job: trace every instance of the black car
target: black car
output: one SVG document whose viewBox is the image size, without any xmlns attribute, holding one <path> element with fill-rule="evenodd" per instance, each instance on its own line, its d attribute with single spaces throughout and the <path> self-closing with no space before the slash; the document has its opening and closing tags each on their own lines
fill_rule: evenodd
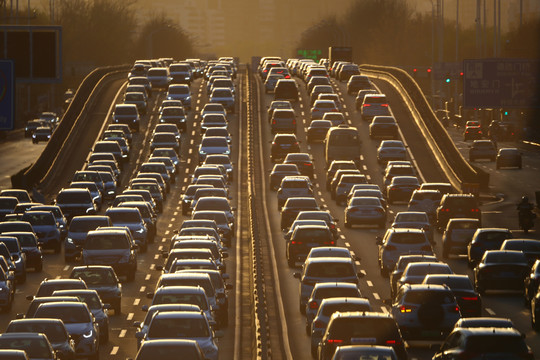
<svg viewBox="0 0 540 360">
<path fill-rule="evenodd" d="M 499 169 L 503 167 L 516 167 L 521 170 L 522 166 L 522 155 L 519 149 L 515 148 L 502 148 L 498 150 L 496 161 L 496 169 Z"/>
<path fill-rule="evenodd" d="M 285 134 L 278 133 L 274 137 L 271 148 L 271 162 L 277 162 L 284 159 L 288 153 L 300 152 L 299 142 L 294 134 Z"/>
<path fill-rule="evenodd" d="M 297 261 L 303 261 L 311 249 L 312 248 L 322 246 L 335 246 L 336 242 L 333 235 L 327 226 L 311 225 L 299 225 L 294 230 L 287 242 L 286 255 L 289 267 L 294 267 Z"/>
<path fill-rule="evenodd" d="M 38 243 L 36 235 L 32 232 L 6 232 L 1 235 L 17 237 L 22 251 L 26 257 L 26 267 L 33 268 L 37 272 L 41 272 L 43 267 L 43 255 L 40 247 Z"/>
<path fill-rule="evenodd" d="M 514 290 L 523 291 L 524 284 L 524 280 L 529 272 L 529 267 L 527 259 L 523 252 L 510 250 L 489 250 L 485 252 L 480 263 L 474 268 L 475 290 L 482 295 L 487 290 Z"/>
<path fill-rule="evenodd" d="M 314 169 L 313 162 L 309 153 L 288 153 L 283 162 L 285 164 L 295 164 L 300 172 L 301 176 L 302 175 L 308 176 L 312 180 L 314 176 Z"/>
<path fill-rule="evenodd" d="M 35 296 L 29 295 L 27 297 L 28 300 L 33 300 L 34 298 L 47 297 L 51 296 L 53 292 L 57 290 L 76 289 L 86 289 L 88 288 L 86 284 L 83 280 L 79 279 L 74 279 L 62 278 L 60 279 L 44 279 L 40 284 L 37 291 Z"/>
<path fill-rule="evenodd" d="M 275 164 L 269 176 L 269 185 L 271 190 L 276 190 L 278 189 L 282 179 L 287 176 L 293 176 L 300 175 L 300 172 L 296 164 Z"/>
<path fill-rule="evenodd" d="M 281 229 L 287 229 L 291 224 L 297 216 L 300 211 L 316 210 L 320 210 L 319 206 L 316 199 L 312 197 L 292 197 L 287 200 L 281 210 Z"/>
<path fill-rule="evenodd" d="M 88 266 L 80 266 L 74 267 L 70 275 L 70 278 L 75 279 L 82 279 L 86 284 L 89 289 L 92 289 L 97 291 L 102 301 L 106 304 L 110 304 L 115 313 L 115 315 L 121 313 L 122 286 L 114 270 L 111 266 L 101 265 L 90 265 Z"/>
<path fill-rule="evenodd" d="M 467 246 L 468 262 L 469 268 L 474 268 L 479 261 L 480 261 L 487 250 L 498 250 L 506 239 L 510 239 L 514 237 L 509 229 L 501 228 L 478 228 Z"/>
<path fill-rule="evenodd" d="M 41 333 L 19 332 L 14 333 L 6 333 L 0 334 L 0 349 L 23 350 L 30 359 L 56 360 L 57 357 L 46 335 Z M 16 356 L 9 359 L 18 359 Z"/>
<path fill-rule="evenodd" d="M 19 201 L 16 197 L 12 196 L 0 196 L 0 221 L 2 221 L 7 214 L 12 214 Z"/>
<path fill-rule="evenodd" d="M 321 120 L 312 120 L 308 127 L 306 135 L 308 143 L 319 141 L 324 141 L 329 130 L 332 126 L 332 122 L 329 120 L 325 120 L 319 119 Z"/>
<path fill-rule="evenodd" d="M 428 274 L 424 279 L 423 284 L 432 284 L 447 285 L 454 295 L 459 306 L 461 315 L 464 317 L 471 317 L 469 316 L 477 317 L 481 316 L 482 308 L 481 296 L 474 290 L 472 282 L 467 275 L 463 275 L 451 274 L 447 275 L 437 274 Z"/>
<path fill-rule="evenodd" d="M 479 207 L 479 203 L 477 197 L 472 194 L 445 194 L 441 200 L 440 204 L 436 211 L 437 221 L 437 227 L 442 230 L 446 228 L 447 223 L 450 218 L 475 218 L 481 220 L 481 211 Z"/>
<path fill-rule="evenodd" d="M 74 216 L 83 215 L 93 215 L 97 213 L 97 208 L 88 189 L 81 189 L 70 188 L 66 189 L 62 189 L 58 194 L 54 204 L 59 206 L 69 222 Z"/>
</svg>

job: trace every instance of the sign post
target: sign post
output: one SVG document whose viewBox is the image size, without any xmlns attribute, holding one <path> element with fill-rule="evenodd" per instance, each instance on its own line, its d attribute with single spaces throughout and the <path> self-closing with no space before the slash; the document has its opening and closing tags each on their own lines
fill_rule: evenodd
<svg viewBox="0 0 540 360">
<path fill-rule="evenodd" d="M 12 60 L 0 60 L 0 130 L 13 130 L 14 126 L 14 122 L 15 110 L 14 112 L 15 96 L 14 65 Z"/>
</svg>

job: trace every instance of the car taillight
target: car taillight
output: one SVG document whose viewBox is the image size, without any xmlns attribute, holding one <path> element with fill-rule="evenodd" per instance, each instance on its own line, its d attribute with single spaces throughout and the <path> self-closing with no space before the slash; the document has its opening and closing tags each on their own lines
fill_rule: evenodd
<svg viewBox="0 0 540 360">
<path fill-rule="evenodd" d="M 325 240 L 324 245 L 335 245 L 335 241 L 326 241 Z"/>
<path fill-rule="evenodd" d="M 276 120 L 274 119 L 273 118 L 272 124 L 275 125 L 276 124 Z"/>
<path fill-rule="evenodd" d="M 477 208 L 473 208 L 472 210 L 471 208 L 471 212 L 477 212 L 481 211 Z"/>
<path fill-rule="evenodd" d="M 294 125 L 296 125 L 296 121 L 294 118 L 292 121 L 293 126 Z"/>
<path fill-rule="evenodd" d="M 343 339 L 329 339 L 326 341 L 330 344 L 339 344 L 343 343 Z"/>
<path fill-rule="evenodd" d="M 315 301 L 311 301 L 309 304 L 309 308 L 312 309 L 318 309 L 318 303 Z"/>
<path fill-rule="evenodd" d="M 394 346 L 402 344 L 401 343 L 401 341 L 397 340 L 387 340 L 386 343 L 386 345 L 390 346 Z"/>
<path fill-rule="evenodd" d="M 313 164 L 309 163 L 305 163 L 302 165 L 306 166 L 310 166 Z"/>
<path fill-rule="evenodd" d="M 291 244 L 299 245 L 304 243 L 303 242 L 294 240 L 293 241 L 292 239 Z"/>
<path fill-rule="evenodd" d="M 363 104 L 363 107 L 368 107 L 372 105 L 369 104 Z"/>
<path fill-rule="evenodd" d="M 291 76 L 287 75 L 286 74 L 285 79 L 289 79 L 290 77 Z"/>
<path fill-rule="evenodd" d="M 401 313 L 409 313 L 417 307 L 413 306 L 402 305 L 399 309 Z"/>
<path fill-rule="evenodd" d="M 478 297 L 476 296 L 472 297 L 462 297 L 462 300 L 467 301 L 478 301 Z"/>
<path fill-rule="evenodd" d="M 447 208 L 442 208 L 441 207 L 440 212 L 449 212 L 449 209 Z"/>
<path fill-rule="evenodd" d="M 460 309 L 459 310 L 459 306 L 455 306 L 456 307 L 452 307 L 450 310 L 450 312 L 455 313 L 459 313 Z"/>
<path fill-rule="evenodd" d="M 330 226 L 330 229 L 335 229 L 336 228 L 335 224 L 330 224 L 329 228 Z"/>
<path fill-rule="evenodd" d="M 388 104 L 381 104 L 382 107 L 388 107 Z"/>
</svg>

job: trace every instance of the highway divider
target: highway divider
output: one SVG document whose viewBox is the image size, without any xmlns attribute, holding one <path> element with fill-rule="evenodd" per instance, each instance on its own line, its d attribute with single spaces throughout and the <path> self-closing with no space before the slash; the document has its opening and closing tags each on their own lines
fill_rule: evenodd
<svg viewBox="0 0 540 360">
<path fill-rule="evenodd" d="M 408 73 L 401 69 L 394 67 L 371 65 L 361 65 L 360 69 L 363 74 L 386 81 L 396 89 L 410 110 L 416 124 L 425 138 L 435 158 L 451 184 L 454 188 L 463 192 L 469 192 L 472 184 L 478 184 L 481 188 L 486 189 L 489 181 L 489 174 L 484 173 L 477 168 L 473 168 L 461 154 L 448 134 L 442 123 L 436 116 L 419 86 Z"/>
<path fill-rule="evenodd" d="M 77 90 L 73 99 L 43 151 L 38 159 L 29 167 L 12 176 L 12 186 L 16 188 L 24 188 L 29 189 L 38 184 L 42 186 L 43 192 L 47 192 L 50 176 L 59 172 L 62 165 L 62 161 L 69 161 L 69 153 L 77 143 L 77 138 L 81 136 L 91 136 L 91 134 L 83 134 L 85 130 L 85 121 L 89 110 L 98 94 L 108 81 L 105 80 L 120 75 L 125 76 L 125 72 L 129 70 L 129 65 L 117 65 L 119 66 L 101 67 L 96 69 L 87 75 Z"/>
</svg>

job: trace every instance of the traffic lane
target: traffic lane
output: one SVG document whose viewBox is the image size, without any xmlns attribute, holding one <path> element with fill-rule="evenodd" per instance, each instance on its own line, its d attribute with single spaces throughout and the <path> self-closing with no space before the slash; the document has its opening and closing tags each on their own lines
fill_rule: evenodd
<svg viewBox="0 0 540 360">
<path fill-rule="evenodd" d="M 32 144 L 31 138 L 24 138 L 24 131 L 11 138 L 0 141 L 0 153 L 3 154 L 2 158 L 3 160 L 0 165 L 0 173 L 3 174 L 0 178 L 0 189 L 12 188 L 11 177 L 23 169 L 29 166 L 37 160 L 41 154 L 47 143 L 48 142 L 40 142 L 37 144 Z"/>
</svg>

